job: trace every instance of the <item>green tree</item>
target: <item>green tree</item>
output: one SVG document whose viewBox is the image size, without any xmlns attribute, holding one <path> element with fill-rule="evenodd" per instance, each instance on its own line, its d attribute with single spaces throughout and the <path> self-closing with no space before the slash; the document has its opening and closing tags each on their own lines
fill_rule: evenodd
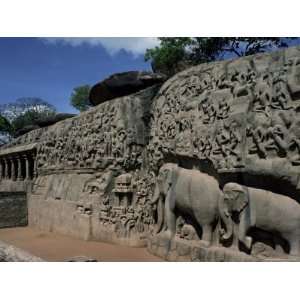
<svg viewBox="0 0 300 300">
<path fill-rule="evenodd" d="M 10 141 L 11 136 L 13 132 L 13 129 L 11 124 L 10 123 L 4 116 L 0 115 L 0 146 Z"/>
<path fill-rule="evenodd" d="M 11 122 L 11 125 L 13 129 L 12 133 L 13 137 L 17 137 L 25 133 L 38 128 L 40 127 L 37 123 L 37 121 L 48 118 L 55 115 L 57 113 L 54 111 L 44 110 L 38 111 L 31 109 L 20 115 Z"/>
<path fill-rule="evenodd" d="M 20 98 L 13 102 L 1 105 L 0 108 L 0 114 L 2 118 L 0 121 L 4 129 L 8 127 L 8 130 L 2 131 L 6 137 L 5 141 L 9 141 L 13 137 L 17 137 L 31 130 L 39 128 L 39 126 L 35 121 L 47 118 L 56 114 L 56 110 L 54 106 L 50 104 L 46 101 L 40 98 L 34 97 L 24 97 Z"/>
<path fill-rule="evenodd" d="M 85 111 L 91 107 L 91 105 L 89 99 L 89 94 L 91 87 L 88 85 L 83 85 L 74 88 L 71 95 L 70 102 L 73 107 L 80 111 L 80 112 Z"/>
<path fill-rule="evenodd" d="M 190 38 L 182 37 L 176 38 L 171 37 L 169 38 L 159 38 L 160 41 L 160 45 L 154 48 L 146 50 L 145 59 L 146 61 L 150 60 L 154 71 L 163 73 L 170 76 L 190 66 L 206 62 L 209 62 L 226 58 L 232 58 L 255 54 L 255 53 L 264 52 L 283 47 L 287 47 L 287 41 L 293 38 L 253 37 L 188 37 Z"/>
</svg>

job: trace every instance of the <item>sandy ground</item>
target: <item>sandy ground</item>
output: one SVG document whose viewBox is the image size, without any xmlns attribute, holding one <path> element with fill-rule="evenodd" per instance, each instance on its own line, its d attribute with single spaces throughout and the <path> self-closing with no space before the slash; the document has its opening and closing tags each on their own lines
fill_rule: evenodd
<svg viewBox="0 0 300 300">
<path fill-rule="evenodd" d="M 29 227 L 20 227 L 16 228 L 0 229 L 0 240 L 13 245 L 29 252 L 47 261 L 64 261 L 75 256 L 85 256 L 96 259 L 99 261 L 111 261 L 150 262 L 155 262 L 162 261 L 161 259 L 152 255 L 147 252 L 146 248 L 135 248 L 91 241 L 85 241 L 54 233 L 45 232 Z"/>
</svg>

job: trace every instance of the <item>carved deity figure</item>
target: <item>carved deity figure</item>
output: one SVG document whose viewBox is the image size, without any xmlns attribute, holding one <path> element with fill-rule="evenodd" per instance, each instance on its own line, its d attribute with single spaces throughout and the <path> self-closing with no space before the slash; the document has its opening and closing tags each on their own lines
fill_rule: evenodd
<svg viewBox="0 0 300 300">
<path fill-rule="evenodd" d="M 217 119 L 224 119 L 228 118 L 229 114 L 229 110 L 230 108 L 228 104 L 228 98 L 227 100 L 224 96 L 224 99 L 223 97 L 219 103 L 217 115 Z"/>
<path fill-rule="evenodd" d="M 111 219 L 110 217 L 112 206 L 110 204 L 109 196 L 105 196 L 107 197 L 104 197 L 102 202 L 100 206 L 100 210 L 99 217 L 100 220 L 103 225 L 106 225 L 111 223 Z"/>
<path fill-rule="evenodd" d="M 228 157 L 226 156 L 230 153 L 229 152 L 228 146 L 230 142 L 230 137 L 229 133 L 225 128 L 224 126 L 219 126 L 219 129 L 218 127 L 216 135 L 215 140 L 215 146 L 216 146 L 213 151 L 214 154 L 222 154 L 223 157 Z"/>
<path fill-rule="evenodd" d="M 255 85 L 254 90 L 253 106 L 253 110 L 254 112 L 263 113 L 267 116 L 269 116 L 268 107 L 270 103 L 272 96 L 272 92 L 271 88 L 268 83 L 264 81 L 264 79 L 261 80 L 263 81 L 260 81 Z"/>
<path fill-rule="evenodd" d="M 241 161 L 241 149 L 238 147 L 241 145 L 242 141 L 242 139 L 239 128 L 240 128 L 236 121 L 232 121 L 229 127 L 229 135 L 230 141 L 228 147 L 229 159 L 231 155 L 231 157 L 236 159 L 235 160 L 233 163 L 233 167 L 239 167 L 243 166 L 242 162 Z"/>
<path fill-rule="evenodd" d="M 200 157 L 205 158 L 209 158 L 212 150 L 212 144 L 209 136 L 200 136 L 202 137 L 198 137 L 198 139 L 194 141 L 194 149 L 198 149 L 199 153 L 200 153 Z"/>
<path fill-rule="evenodd" d="M 216 118 L 217 113 L 216 109 L 212 103 L 210 103 L 211 99 L 207 96 L 206 96 L 199 105 L 199 110 L 202 111 L 202 122 L 205 124 L 210 124 L 214 122 Z"/>
<path fill-rule="evenodd" d="M 269 144 L 268 142 L 267 148 L 276 150 L 278 154 L 282 154 L 282 155 L 286 156 L 288 148 L 288 144 L 286 141 L 286 140 L 288 137 L 288 135 L 285 128 L 280 124 L 278 124 L 270 128 L 268 132 L 270 137 Z"/>
<path fill-rule="evenodd" d="M 286 110 L 292 108 L 290 104 L 289 104 L 291 100 L 290 93 L 288 92 L 287 85 L 281 80 L 277 80 L 274 82 L 273 89 L 273 93 L 270 104 L 271 108 L 275 109 L 279 109 Z"/>
</svg>

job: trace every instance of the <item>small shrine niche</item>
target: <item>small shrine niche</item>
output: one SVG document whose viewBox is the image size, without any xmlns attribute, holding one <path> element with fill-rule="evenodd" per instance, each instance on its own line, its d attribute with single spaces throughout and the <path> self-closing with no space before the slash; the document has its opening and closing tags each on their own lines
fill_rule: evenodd
<svg viewBox="0 0 300 300">
<path fill-rule="evenodd" d="M 128 173 L 120 175 L 116 178 L 114 191 L 115 195 L 116 206 L 127 207 L 131 205 L 132 203 L 133 194 L 132 181 L 132 175 Z"/>
</svg>

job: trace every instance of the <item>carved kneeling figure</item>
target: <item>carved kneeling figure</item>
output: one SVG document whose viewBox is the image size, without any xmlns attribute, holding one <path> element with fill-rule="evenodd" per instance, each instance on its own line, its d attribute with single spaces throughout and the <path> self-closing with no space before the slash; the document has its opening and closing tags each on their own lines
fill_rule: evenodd
<svg viewBox="0 0 300 300">
<path fill-rule="evenodd" d="M 228 183 L 223 187 L 224 199 L 222 205 L 224 212 L 222 218 L 226 227 L 225 231 L 221 232 L 222 239 L 227 240 L 231 238 L 233 234 L 233 224 L 232 217 L 234 212 L 239 215 L 238 239 L 251 251 L 252 243 L 252 238 L 246 234 L 249 229 L 255 227 L 270 232 L 280 234 L 282 238 L 288 241 L 290 248 L 290 255 L 300 256 L 300 205 L 294 200 L 286 196 L 259 189 L 251 188 L 234 183 Z"/>
</svg>

